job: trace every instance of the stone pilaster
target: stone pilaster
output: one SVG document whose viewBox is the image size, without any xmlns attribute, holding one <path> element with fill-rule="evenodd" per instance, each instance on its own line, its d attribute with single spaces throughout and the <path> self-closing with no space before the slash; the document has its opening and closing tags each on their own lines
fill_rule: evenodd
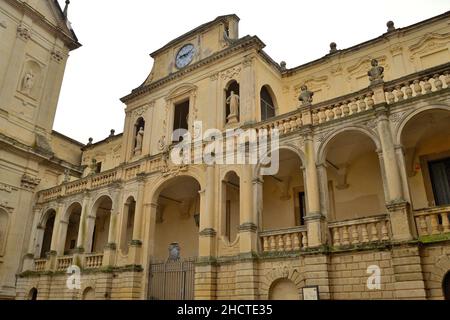
<svg viewBox="0 0 450 320">
<path fill-rule="evenodd" d="M 318 254 L 314 255 L 309 255 L 305 256 L 305 276 L 306 286 L 319 286 L 319 300 L 327 300 L 331 299 L 330 288 L 330 279 L 329 275 L 330 259 L 328 255 L 322 254 Z"/>
<path fill-rule="evenodd" d="M 257 230 L 258 230 L 256 213 L 254 199 L 254 183 L 257 183 L 253 178 L 253 167 L 249 165 L 244 167 L 243 166 L 240 193 L 240 225 L 239 229 L 240 247 L 240 254 L 252 254 L 258 251 Z"/>
</svg>

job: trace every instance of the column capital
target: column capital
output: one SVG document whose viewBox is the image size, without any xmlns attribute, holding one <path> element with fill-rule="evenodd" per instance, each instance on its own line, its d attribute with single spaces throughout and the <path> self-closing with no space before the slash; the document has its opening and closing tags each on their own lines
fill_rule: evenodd
<svg viewBox="0 0 450 320">
<path fill-rule="evenodd" d="M 198 234 L 202 237 L 214 237 L 218 234 L 217 233 L 213 228 L 207 228 L 203 230 Z"/>
<path fill-rule="evenodd" d="M 256 224 L 252 223 L 243 223 L 245 224 L 241 224 L 238 229 L 240 233 L 241 232 L 257 232 L 258 228 Z"/>
</svg>

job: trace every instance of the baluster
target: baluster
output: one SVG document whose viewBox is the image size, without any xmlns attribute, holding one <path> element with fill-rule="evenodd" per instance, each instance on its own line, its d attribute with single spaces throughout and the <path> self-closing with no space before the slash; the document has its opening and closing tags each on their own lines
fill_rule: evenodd
<svg viewBox="0 0 450 320">
<path fill-rule="evenodd" d="M 327 121 L 331 121 L 334 120 L 335 116 L 332 105 L 327 111 Z"/>
<path fill-rule="evenodd" d="M 284 123 L 284 129 L 285 131 L 283 132 L 287 133 L 291 131 L 290 120 L 291 119 L 287 119 Z"/>
<path fill-rule="evenodd" d="M 442 89 L 443 88 L 443 84 L 441 80 L 440 81 L 440 76 L 439 74 L 435 74 L 434 77 L 435 82 L 434 80 L 434 82 L 435 86 L 438 91 Z"/>
<path fill-rule="evenodd" d="M 352 233 L 351 238 L 352 236 L 351 243 L 353 245 L 358 244 L 360 243 L 359 238 L 358 227 L 355 225 L 351 227 L 352 231 Z"/>
<path fill-rule="evenodd" d="M 296 121 L 298 129 L 299 128 L 303 126 L 303 121 L 301 113 L 297 118 Z"/>
<path fill-rule="evenodd" d="M 317 109 L 313 111 L 313 125 L 316 125 L 320 123 L 320 120 Z"/>
<path fill-rule="evenodd" d="M 366 110 L 367 110 L 367 106 L 366 104 L 365 97 L 364 95 L 359 98 L 359 106 L 360 112 L 362 112 Z"/>
<path fill-rule="evenodd" d="M 342 113 L 341 104 L 336 104 L 334 110 L 335 115 L 337 119 L 341 118 L 342 117 Z"/>
<path fill-rule="evenodd" d="M 349 102 L 343 102 L 342 106 L 342 110 L 345 118 L 347 116 L 350 114 L 350 109 L 348 103 Z"/>
<path fill-rule="evenodd" d="M 278 238 L 278 251 L 280 252 L 285 251 L 284 248 L 284 241 L 283 236 L 279 235 Z"/>
<path fill-rule="evenodd" d="M 369 241 L 369 237 L 367 228 L 367 224 L 363 224 L 361 227 L 362 231 L 361 234 L 362 232 L 362 243 L 368 243 Z"/>
<path fill-rule="evenodd" d="M 304 248 L 308 248 L 308 243 L 307 232 L 303 232 L 301 233 L 302 235 L 302 247 Z"/>
<path fill-rule="evenodd" d="M 404 99 L 404 91 L 403 93 L 401 85 L 399 85 L 395 87 L 396 91 L 396 96 L 398 101 L 403 101 Z"/>
<path fill-rule="evenodd" d="M 380 240 L 379 239 L 377 227 L 376 223 L 372 223 L 371 226 L 371 240 L 372 242 L 376 242 Z"/>
<path fill-rule="evenodd" d="M 276 237 L 272 236 L 270 238 L 270 251 L 272 252 L 276 251 L 276 243 L 275 238 Z"/>
<path fill-rule="evenodd" d="M 340 236 L 339 228 L 334 228 L 333 231 L 333 246 L 339 246 L 341 245 Z"/>
<path fill-rule="evenodd" d="M 405 83 L 405 92 L 407 99 L 409 99 L 413 97 L 413 91 L 409 82 Z"/>
<path fill-rule="evenodd" d="M 326 110 L 325 108 L 321 108 L 319 112 L 319 122 L 322 123 L 326 122 L 327 118 L 325 110 Z"/>
<path fill-rule="evenodd" d="M 422 90 L 423 90 L 421 85 L 420 84 L 420 80 L 414 80 L 413 84 L 414 91 L 416 95 L 417 96 L 422 94 Z"/>
<path fill-rule="evenodd" d="M 268 237 L 263 237 L 263 248 L 264 252 L 268 252 L 270 248 L 269 241 L 268 242 Z"/>
<path fill-rule="evenodd" d="M 346 226 L 344 226 L 343 229 L 343 239 L 342 244 L 345 246 L 350 244 L 349 237 L 348 227 Z"/>
<path fill-rule="evenodd" d="M 296 117 L 292 117 L 290 123 L 291 132 L 295 131 L 295 130 L 297 127 Z"/>
<path fill-rule="evenodd" d="M 367 103 L 368 109 L 373 109 L 373 107 L 375 103 L 373 97 L 373 92 L 366 94 L 367 99 Z"/>
<path fill-rule="evenodd" d="M 293 248 L 296 252 L 297 251 L 301 249 L 301 245 L 300 240 L 299 233 L 294 233 L 293 236 Z"/>
<path fill-rule="evenodd" d="M 426 216 L 421 216 L 419 217 L 420 223 L 419 223 L 421 234 L 422 235 L 428 235 L 428 228 L 426 218 Z"/>
<path fill-rule="evenodd" d="M 281 134 L 284 134 L 285 133 L 284 130 L 283 120 L 279 120 L 277 123 L 277 128 Z"/>
<path fill-rule="evenodd" d="M 381 227 L 382 241 L 388 241 L 390 239 L 387 225 L 388 222 L 386 221 L 382 221 L 381 223 Z"/>
<path fill-rule="evenodd" d="M 287 235 L 286 236 L 285 247 L 285 251 L 292 251 L 292 240 L 291 236 L 293 235 L 289 234 Z"/>
<path fill-rule="evenodd" d="M 432 91 L 432 86 L 429 80 L 429 77 L 425 77 L 423 78 L 424 84 L 425 94 L 431 93 Z"/>
<path fill-rule="evenodd" d="M 387 98 L 388 104 L 393 104 L 395 101 L 395 97 L 392 91 L 393 90 L 389 90 L 387 93 Z"/>
<path fill-rule="evenodd" d="M 437 215 L 434 214 L 430 215 L 431 223 L 431 225 L 432 235 L 436 235 L 440 233 L 439 230 L 439 226 L 438 219 Z"/>
<path fill-rule="evenodd" d="M 443 233 L 447 233 L 450 232 L 450 226 L 449 217 L 447 212 L 445 212 L 441 214 L 443 230 Z"/>
<path fill-rule="evenodd" d="M 350 109 L 351 109 L 351 113 L 354 114 L 358 112 L 358 108 L 357 99 L 355 98 L 351 100 Z"/>
<path fill-rule="evenodd" d="M 448 89 L 450 86 L 450 73 L 449 71 L 445 71 L 447 72 L 444 72 L 445 79 L 445 83 L 446 83 Z"/>
</svg>

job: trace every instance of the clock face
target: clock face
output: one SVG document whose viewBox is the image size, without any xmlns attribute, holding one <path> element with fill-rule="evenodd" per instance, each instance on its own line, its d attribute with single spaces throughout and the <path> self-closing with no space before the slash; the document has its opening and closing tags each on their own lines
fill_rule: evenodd
<svg viewBox="0 0 450 320">
<path fill-rule="evenodd" d="M 181 69 L 190 64 L 194 57 L 195 53 L 195 47 L 191 44 L 187 44 L 180 49 L 176 57 L 176 64 L 177 68 Z"/>
</svg>

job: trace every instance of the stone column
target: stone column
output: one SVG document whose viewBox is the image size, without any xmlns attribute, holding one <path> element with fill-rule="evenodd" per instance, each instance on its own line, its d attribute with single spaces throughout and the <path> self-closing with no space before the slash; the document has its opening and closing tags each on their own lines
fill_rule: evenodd
<svg viewBox="0 0 450 320">
<path fill-rule="evenodd" d="M 39 220 L 40 217 L 39 214 L 42 209 L 41 207 L 37 206 L 33 209 L 33 221 L 30 238 L 29 240 L 28 251 L 25 257 L 22 271 L 29 271 L 33 270 L 34 266 L 34 259 L 37 258 L 36 253 L 36 246 L 38 234 Z"/>
<path fill-rule="evenodd" d="M 147 215 L 148 210 L 152 208 L 147 205 L 144 206 L 145 186 L 145 175 L 141 174 L 138 177 L 138 192 L 136 202 L 135 213 L 135 217 L 133 229 L 133 235 L 129 251 L 129 259 L 131 264 L 137 265 L 141 265 L 142 250 L 143 238 L 142 232 L 143 228 L 144 215 L 148 216 Z"/>
<path fill-rule="evenodd" d="M 242 166 L 242 173 L 240 195 L 240 225 L 239 229 L 240 245 L 240 253 L 246 255 L 250 254 L 251 255 L 257 251 L 257 232 L 256 217 L 254 205 L 253 166 L 249 165 Z"/>
<path fill-rule="evenodd" d="M 320 196 L 318 174 L 315 158 L 315 151 L 312 132 L 310 131 L 303 136 L 305 144 L 305 171 L 306 195 L 308 206 L 308 211 L 305 220 L 307 225 L 308 241 L 309 247 L 318 247 L 324 244 L 326 240 L 325 237 L 324 223 L 325 219 L 321 211 Z"/>
<path fill-rule="evenodd" d="M 387 201 L 387 207 L 390 213 L 390 219 L 393 236 L 393 241 L 405 241 L 413 239 L 413 225 L 410 216 L 410 210 L 409 205 L 404 199 L 402 187 L 402 181 L 400 175 L 400 170 L 398 164 L 391 131 L 388 116 L 388 107 L 384 104 L 376 106 L 377 122 L 377 128 L 381 143 L 383 164 L 386 182 L 388 196 Z"/>
<path fill-rule="evenodd" d="M 82 203 L 82 210 L 80 220 L 78 236 L 77 241 L 77 250 L 81 252 L 83 252 L 88 249 L 86 246 L 86 240 L 88 236 L 88 216 L 90 212 L 89 212 L 91 205 L 91 196 L 87 191 L 84 195 Z"/>
<path fill-rule="evenodd" d="M 110 215 L 110 222 L 108 236 L 108 242 L 106 248 L 105 246 L 103 261 L 103 265 L 108 266 L 115 266 L 115 261 L 117 250 L 117 230 L 119 226 L 118 224 L 119 212 L 122 203 L 120 202 L 121 196 L 120 185 L 113 186 L 116 190 L 110 191 L 113 197 L 113 201 L 111 210 Z"/>
<path fill-rule="evenodd" d="M 146 203 L 145 206 L 145 216 L 144 222 L 145 226 L 144 231 L 144 240 L 142 254 L 142 258 L 140 257 L 138 249 L 136 251 L 133 242 L 130 247 L 129 256 L 129 264 L 134 265 L 141 264 L 144 270 L 143 273 L 143 280 L 141 297 L 144 301 L 147 298 L 149 281 L 149 272 L 150 264 L 154 256 L 155 248 L 155 234 L 158 211 L 158 203 Z"/>
</svg>

